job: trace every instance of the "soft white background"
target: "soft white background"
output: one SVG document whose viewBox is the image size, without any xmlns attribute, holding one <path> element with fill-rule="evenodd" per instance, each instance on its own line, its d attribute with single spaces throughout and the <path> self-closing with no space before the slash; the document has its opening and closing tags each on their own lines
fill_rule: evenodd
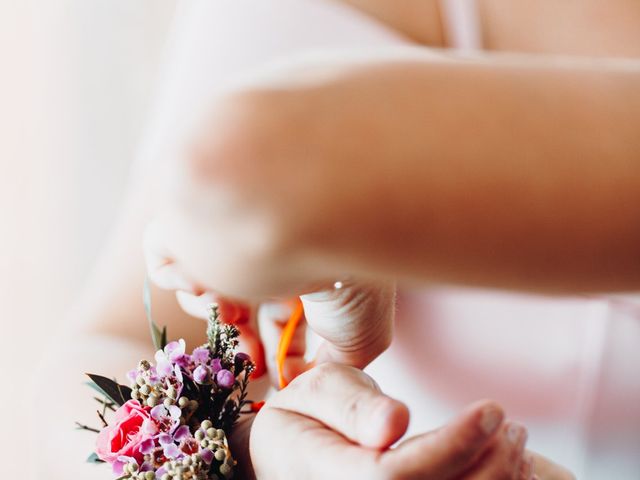
<svg viewBox="0 0 640 480">
<path fill-rule="evenodd" d="M 41 0 L 0 0 L 0 372 L 0 443 L 3 461 L 1 478 L 17 478 L 26 466 L 27 387 L 40 350 L 60 322 L 86 276 L 117 211 L 128 171 L 144 126 L 160 59 L 175 4 L 174 0 Z M 34 378 L 34 394 L 39 404 L 46 408 L 46 398 L 53 393 L 40 391 Z"/>
</svg>

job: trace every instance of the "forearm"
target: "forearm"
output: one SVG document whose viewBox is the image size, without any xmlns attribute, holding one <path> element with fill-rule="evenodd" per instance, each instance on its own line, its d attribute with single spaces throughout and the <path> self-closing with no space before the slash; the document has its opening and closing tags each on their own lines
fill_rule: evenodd
<svg viewBox="0 0 640 480">
<path fill-rule="evenodd" d="M 301 205 L 313 209 L 307 222 L 298 217 L 306 243 L 325 266 L 368 274 L 395 274 L 410 280 L 439 280 L 513 288 L 559 291 L 634 289 L 640 287 L 640 64 L 560 67 L 539 61 L 534 64 L 508 60 L 458 63 L 430 60 L 359 68 L 315 93 L 325 121 L 334 120 L 345 134 L 328 147 L 318 145 L 325 158 L 333 158 L 332 163 L 309 162 L 304 167 L 318 170 L 313 175 L 328 180 L 330 189 L 310 189 Z"/>
</svg>

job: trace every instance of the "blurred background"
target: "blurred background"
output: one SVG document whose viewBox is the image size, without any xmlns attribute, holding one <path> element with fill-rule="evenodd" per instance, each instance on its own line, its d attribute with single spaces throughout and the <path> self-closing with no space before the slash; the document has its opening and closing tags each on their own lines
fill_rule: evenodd
<svg viewBox="0 0 640 480">
<path fill-rule="evenodd" d="M 78 292 L 116 215 L 126 183 L 127 174 L 143 130 L 164 45 L 175 5 L 174 0 L 92 0 L 20 1 L 0 0 L 0 273 L 0 328 L 2 368 L 0 394 L 0 412 L 16 412 L 3 421 L 0 438 L 4 455 L 17 460 L 25 454 L 26 415 L 15 411 L 16 402 L 24 403 L 24 393 L 41 349 L 61 321 Z M 10 478 L 21 469 L 20 462 L 12 461 L 3 471 L 3 478 Z M 48 395 L 36 389 L 35 395 Z"/>
<path fill-rule="evenodd" d="M 28 406 L 23 400 L 42 350 L 83 288 L 84 281 L 116 217 L 126 185 L 127 176 L 147 124 L 177 0 L 19 0 L 0 0 L 0 177 L 0 316 L 1 362 L 0 412 L 10 412 L 2 421 L 0 443 L 5 458 L 22 459 L 26 451 Z M 537 448 L 577 470 L 592 457 L 581 426 L 597 409 L 581 409 L 571 396 L 565 403 L 575 413 L 537 426 L 533 431 Z M 627 364 L 639 333 L 637 322 L 629 317 L 613 320 L 619 340 L 630 339 L 625 348 L 610 349 L 591 362 L 604 367 L 582 369 L 597 372 L 580 384 L 596 383 L 603 377 L 613 383 L 605 392 L 625 391 L 621 386 L 638 369 L 632 364 L 617 378 L 604 368 L 613 363 L 604 356 L 616 357 L 615 365 Z M 588 360 L 590 331 L 598 339 L 603 304 L 596 302 L 583 306 L 594 319 L 567 319 L 587 326 L 584 341 L 575 338 L 571 329 L 554 328 L 555 349 L 569 357 Z M 417 390 L 413 398 L 433 423 L 452 414 L 451 407 L 440 400 L 425 404 Z M 459 339 L 459 330 L 468 329 L 464 323 L 450 331 L 451 345 L 459 345 L 458 357 L 469 356 L 469 363 L 478 361 Z M 613 473 L 620 460 L 613 454 L 598 463 L 603 480 Z M 524 332 L 509 354 L 526 356 L 531 337 Z M 13 461 L 3 465 L 2 476 L 9 478 L 23 474 L 21 461 Z M 549 372 L 557 373 L 549 342 L 542 338 Z M 53 393 L 38 390 L 37 378 L 32 393 L 39 399 Z M 446 305 L 456 317 L 457 296 Z M 372 371 L 383 374 L 381 361 Z M 539 392 L 533 383 L 528 391 Z"/>
</svg>

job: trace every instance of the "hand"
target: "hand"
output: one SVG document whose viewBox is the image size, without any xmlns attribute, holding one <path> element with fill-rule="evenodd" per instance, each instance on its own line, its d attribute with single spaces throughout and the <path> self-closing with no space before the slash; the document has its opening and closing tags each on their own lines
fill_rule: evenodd
<svg viewBox="0 0 640 480">
<path fill-rule="evenodd" d="M 374 284 L 345 281 L 340 283 L 340 288 L 334 287 L 302 296 L 306 322 L 301 322 L 296 332 L 284 365 L 284 376 L 289 381 L 313 365 L 329 362 L 339 363 L 363 369 L 387 348 L 391 342 L 395 307 L 395 285 L 391 282 Z M 254 376 L 258 377 L 268 369 L 274 385 L 277 385 L 276 352 L 284 326 L 292 311 L 292 303 L 285 301 L 270 301 L 260 305 L 257 316 L 258 325 L 249 306 L 230 301 L 210 292 L 199 292 L 190 287 L 190 282 L 183 278 L 177 278 L 176 265 L 167 260 L 161 261 L 152 260 L 149 264 L 149 274 L 152 279 L 167 288 L 184 288 L 176 291 L 178 302 L 185 311 L 196 318 L 206 319 L 207 305 L 215 301 L 219 304 L 223 318 L 237 326 L 241 332 L 239 349 L 251 355 L 257 366 Z M 305 361 L 307 323 L 325 341 L 310 364 Z"/>
<path fill-rule="evenodd" d="M 347 365 L 362 369 L 386 350 L 391 342 L 395 309 L 395 284 L 391 282 L 366 283 L 346 280 L 338 283 L 338 288 L 333 287 L 301 296 L 306 323 L 302 322 L 296 332 L 284 364 L 284 377 L 288 382 L 311 366 L 329 362 Z M 291 302 L 268 302 L 262 304 L 258 311 L 258 317 L 260 336 L 264 346 L 267 368 L 276 384 L 276 351 L 286 321 L 291 314 L 292 306 Z M 324 340 L 310 364 L 305 361 L 307 325 Z"/>
<path fill-rule="evenodd" d="M 387 348 L 391 342 L 395 305 L 395 282 L 359 282 L 344 280 L 328 287 L 302 296 L 306 320 L 313 330 L 325 340 L 311 365 L 327 362 L 341 363 L 363 369 Z M 179 304 L 187 313 L 198 318 L 206 319 L 207 305 L 213 302 L 220 303 L 223 318 L 237 325 L 241 332 L 241 350 L 251 355 L 257 365 L 256 377 L 263 372 L 265 352 L 267 367 L 275 381 L 276 372 L 275 357 L 283 327 L 291 313 L 292 302 L 282 301 L 269 301 L 262 304 L 258 312 L 259 329 L 250 307 L 215 294 L 208 288 L 186 277 L 180 265 L 165 246 L 164 237 L 155 225 L 147 229 L 145 240 L 145 255 L 148 274 L 153 281 L 162 288 L 175 289 Z M 285 377 L 290 380 L 309 367 L 303 359 L 306 350 L 305 333 L 306 325 L 303 321 L 296 333 L 285 363 Z"/>
<path fill-rule="evenodd" d="M 308 228 L 312 224 L 319 228 L 319 221 L 332 223 L 319 210 L 311 208 L 315 202 L 301 200 L 301 192 L 326 190 L 340 176 L 341 166 L 327 163 L 331 156 L 324 152 L 322 161 L 310 161 L 303 150 L 313 148 L 307 135 L 322 125 L 334 125 L 335 121 L 327 122 L 315 106 L 314 95 L 306 89 L 288 85 L 277 91 L 264 83 L 258 87 L 243 86 L 234 92 L 219 96 L 213 103 L 208 120 L 172 163 L 164 191 L 164 200 L 150 228 L 151 236 L 162 240 L 162 250 L 178 263 L 183 273 L 198 283 L 228 297 L 258 300 L 275 297 L 283 298 L 315 290 L 351 273 L 343 267 L 344 261 L 329 263 L 306 249 Z M 325 167 L 335 178 L 310 172 L 311 164 Z M 354 187 L 353 172 L 343 172 L 346 176 L 343 182 Z M 321 142 L 328 148 L 330 139 L 314 139 L 313 144 Z M 331 228 L 343 228 L 334 226 L 322 230 L 328 235 Z M 278 153 L 287 148 L 287 156 Z M 340 210 L 346 211 L 347 203 Z"/>
<path fill-rule="evenodd" d="M 481 402 L 470 407 L 442 428 L 404 441 L 392 449 L 387 448 L 404 434 L 408 425 L 409 413 L 403 404 L 382 394 L 372 380 L 358 369 L 332 364 L 325 364 L 300 375 L 286 388 L 271 398 L 257 416 L 251 429 L 250 450 L 255 477 L 273 480 L 294 478 L 317 479 L 424 479 L 497 480 L 528 479 L 532 477 L 532 457 L 524 451 L 526 432 L 523 427 L 511 422 L 504 422 L 502 409 L 493 402 Z"/>
</svg>

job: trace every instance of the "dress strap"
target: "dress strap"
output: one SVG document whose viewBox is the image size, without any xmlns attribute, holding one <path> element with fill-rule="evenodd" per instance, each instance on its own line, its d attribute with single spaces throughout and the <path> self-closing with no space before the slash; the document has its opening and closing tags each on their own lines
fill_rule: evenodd
<svg viewBox="0 0 640 480">
<path fill-rule="evenodd" d="M 477 7 L 475 0 L 441 0 L 441 4 L 447 39 L 450 46 L 457 49 L 466 51 L 473 50 L 478 50 L 482 48 L 482 42 L 481 27 Z"/>
</svg>

